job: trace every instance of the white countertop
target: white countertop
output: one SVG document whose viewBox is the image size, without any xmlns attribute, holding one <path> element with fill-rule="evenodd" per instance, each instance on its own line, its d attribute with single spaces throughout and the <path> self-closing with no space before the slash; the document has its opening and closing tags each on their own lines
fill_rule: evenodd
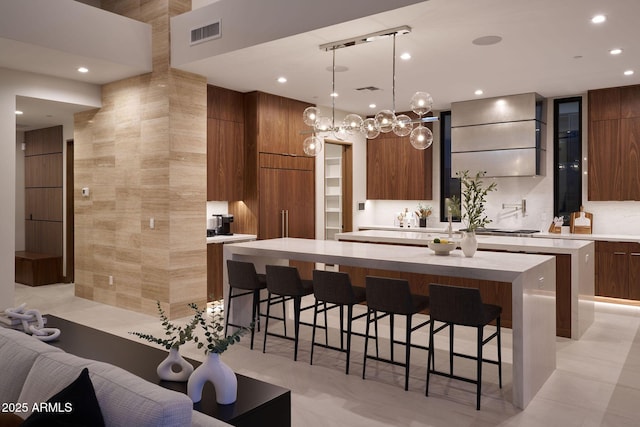
<svg viewBox="0 0 640 427">
<path fill-rule="evenodd" d="M 545 232 L 535 233 L 531 236 L 535 238 L 554 239 L 605 241 L 634 242 L 640 243 L 640 235 L 608 234 L 578 234 L 564 233 L 566 234 L 551 233 L 544 231 Z M 446 226 L 437 228 L 431 227 L 427 228 L 411 227 L 412 228 L 380 225 L 363 225 L 358 227 L 361 231 L 369 230 L 402 231 L 420 233 L 431 233 L 446 234 Z M 511 239 L 515 237 L 504 236 Z M 454 228 L 454 233 L 459 230 Z M 490 236 L 493 237 L 503 237 L 501 236 Z M 459 226 L 459 222 L 456 226 Z"/>
<path fill-rule="evenodd" d="M 220 235 L 211 237 L 207 237 L 207 244 L 235 243 L 240 242 L 252 241 L 257 239 L 257 235 L 245 234 L 234 234 L 232 235 Z"/>
<path fill-rule="evenodd" d="M 552 258 L 544 255 L 528 255 L 516 253 L 478 252 L 471 258 L 464 257 L 461 250 L 453 250 L 449 256 L 437 256 L 429 248 L 346 242 L 331 240 L 320 240 L 289 238 L 281 238 L 233 244 L 224 246 L 233 253 L 238 254 L 263 256 L 304 261 L 312 261 L 332 264 L 370 267 L 373 261 L 378 269 L 396 270 L 419 273 L 442 275 L 511 282 L 521 274 Z"/>
<path fill-rule="evenodd" d="M 479 249 L 494 249 L 518 252 L 572 253 L 577 250 L 590 244 L 592 241 L 522 237 L 483 235 L 476 236 Z M 410 231 L 365 230 L 356 232 L 336 233 L 336 240 L 353 240 L 363 242 L 386 243 L 402 245 L 427 246 L 427 242 L 431 241 L 434 237 L 443 237 L 442 233 L 433 233 Z M 460 241 L 460 236 L 454 236 L 453 241 Z"/>
</svg>

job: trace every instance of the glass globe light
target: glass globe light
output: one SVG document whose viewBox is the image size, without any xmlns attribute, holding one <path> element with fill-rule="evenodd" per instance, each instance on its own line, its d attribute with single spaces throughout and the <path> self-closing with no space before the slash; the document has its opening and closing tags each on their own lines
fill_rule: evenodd
<svg viewBox="0 0 640 427">
<path fill-rule="evenodd" d="M 379 128 L 382 133 L 387 133 L 393 130 L 393 127 L 396 120 L 396 117 L 393 111 L 389 110 L 382 110 L 375 115 L 375 119 L 378 123 Z"/>
<path fill-rule="evenodd" d="M 319 115 L 319 110 L 315 107 L 309 107 L 304 110 L 303 115 L 303 120 L 306 125 L 310 126 L 314 126 L 317 119 L 318 119 Z"/>
<path fill-rule="evenodd" d="M 412 120 L 409 116 L 403 114 L 396 117 L 396 121 L 393 127 L 393 131 L 396 135 L 401 137 L 409 135 L 413 129 L 413 125 Z"/>
<path fill-rule="evenodd" d="M 338 140 L 342 141 L 348 138 L 348 132 L 344 126 L 341 126 L 334 129 L 333 129 L 332 133 L 334 137 Z"/>
<path fill-rule="evenodd" d="M 377 121 L 373 118 L 368 118 L 363 121 L 362 129 L 368 139 L 374 139 L 380 134 L 380 130 Z"/>
<path fill-rule="evenodd" d="M 315 127 L 316 132 L 326 132 L 331 130 L 333 126 L 332 119 L 328 117 L 324 116 L 318 116 L 315 122 L 314 129 Z"/>
<path fill-rule="evenodd" d="M 417 149 L 423 150 L 429 148 L 432 144 L 433 140 L 433 136 L 432 131 L 428 128 L 424 126 L 420 125 L 411 131 L 410 142 L 413 147 Z"/>
<path fill-rule="evenodd" d="M 428 93 L 424 92 L 416 92 L 412 97 L 410 103 L 411 108 L 414 113 L 420 116 L 427 114 L 432 108 L 433 104 L 433 100 L 432 96 Z"/>
<path fill-rule="evenodd" d="M 315 157 L 322 151 L 323 145 L 322 139 L 314 135 L 306 138 L 303 143 L 303 149 L 306 155 Z"/>
<path fill-rule="evenodd" d="M 348 114 L 343 121 L 343 127 L 347 134 L 352 135 L 360 131 L 363 123 L 363 119 L 359 115 L 355 114 Z"/>
</svg>

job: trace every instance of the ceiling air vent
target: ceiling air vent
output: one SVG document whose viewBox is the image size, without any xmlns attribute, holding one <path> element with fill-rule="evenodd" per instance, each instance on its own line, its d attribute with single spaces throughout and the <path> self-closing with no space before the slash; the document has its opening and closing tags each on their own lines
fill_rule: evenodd
<svg viewBox="0 0 640 427">
<path fill-rule="evenodd" d="M 192 29 L 191 32 L 190 44 L 193 45 L 205 42 L 214 39 L 221 37 L 220 20 L 217 21 L 199 28 Z"/>
<path fill-rule="evenodd" d="M 380 88 L 373 86 L 365 86 L 367 87 L 356 88 L 357 91 L 376 91 L 381 90 Z"/>
</svg>

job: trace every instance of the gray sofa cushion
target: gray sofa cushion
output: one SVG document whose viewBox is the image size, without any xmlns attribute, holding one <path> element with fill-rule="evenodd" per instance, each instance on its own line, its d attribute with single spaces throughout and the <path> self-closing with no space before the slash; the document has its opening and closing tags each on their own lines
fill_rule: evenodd
<svg viewBox="0 0 640 427">
<path fill-rule="evenodd" d="M 43 402 L 65 387 L 78 376 L 83 368 L 87 367 L 99 402 L 106 426 L 134 426 L 138 427 L 175 426 L 191 426 L 192 403 L 189 397 L 184 394 L 165 389 L 142 379 L 120 368 L 104 363 L 82 358 L 62 352 L 60 353 L 46 353 L 37 358 L 25 381 L 23 389 L 17 401 L 28 403 L 31 408 L 35 402 Z M 30 414 L 19 414 L 24 417 Z"/>
<path fill-rule="evenodd" d="M 28 374 L 37 357 L 42 353 L 53 352 L 62 352 L 60 349 L 56 348 L 22 332 L 2 327 L 0 327 L 0 372 L 2 372 L 2 381 L 0 381 L 0 396 L 4 402 L 19 402 L 18 398 Z"/>
</svg>

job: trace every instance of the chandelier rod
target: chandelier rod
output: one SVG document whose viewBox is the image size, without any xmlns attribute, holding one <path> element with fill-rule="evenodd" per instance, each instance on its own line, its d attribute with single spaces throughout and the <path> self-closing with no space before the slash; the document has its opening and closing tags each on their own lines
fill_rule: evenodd
<svg viewBox="0 0 640 427">
<path fill-rule="evenodd" d="M 392 110 L 395 115 L 396 109 L 395 101 L 396 87 L 396 34 L 398 34 L 394 32 L 393 35 L 393 59 L 392 76 L 393 74 L 392 81 Z"/>
</svg>

